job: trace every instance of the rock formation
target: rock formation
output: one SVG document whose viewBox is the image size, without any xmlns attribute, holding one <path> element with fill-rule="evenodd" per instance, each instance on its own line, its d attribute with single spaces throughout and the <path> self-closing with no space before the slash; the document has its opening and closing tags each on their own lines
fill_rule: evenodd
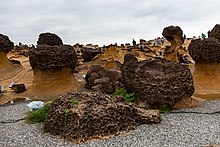
<svg viewBox="0 0 220 147">
<path fill-rule="evenodd" d="M 57 94 L 61 94 L 67 92 L 79 90 L 81 88 L 81 84 L 76 80 L 73 73 L 75 69 L 77 60 L 76 54 L 75 52 L 70 45 L 55 45 L 51 46 L 51 45 L 42 44 L 37 46 L 37 47 L 30 50 L 29 55 L 30 64 L 33 69 L 34 77 L 33 85 L 27 90 L 28 94 L 37 95 L 49 96 L 51 94 L 49 93 Z M 47 40 L 47 42 L 57 42 L 57 38 L 54 39 L 56 40 Z M 43 36 L 39 35 L 39 40 Z"/>
<path fill-rule="evenodd" d="M 147 110 L 141 109 L 130 104 L 126 104 L 117 100 L 117 98 L 112 96 L 96 92 L 88 94 L 84 93 L 70 93 L 62 96 L 58 98 L 53 102 L 48 114 L 44 129 L 51 134 L 60 136 L 65 139 L 72 142 L 77 143 L 81 143 L 86 141 L 90 141 L 96 139 L 111 137 L 118 134 L 123 131 L 127 131 L 133 129 L 137 126 L 141 124 L 148 124 L 161 122 L 160 121 L 159 111 L 153 110 Z"/>
<path fill-rule="evenodd" d="M 171 46 L 166 48 L 165 53 L 165 58 L 169 60 L 176 61 L 178 61 L 177 56 L 178 50 L 183 48 L 180 46 L 182 45 L 184 41 L 183 37 L 183 33 L 182 29 L 178 26 L 174 27 L 175 26 L 169 26 L 165 28 L 164 27 L 162 34 L 171 44 Z"/>
<path fill-rule="evenodd" d="M 0 80 L 7 79 L 8 77 L 13 75 L 17 73 L 22 67 L 19 61 L 15 62 L 9 60 L 7 57 L 8 52 L 12 50 L 14 47 L 14 43 L 11 41 L 10 40 L 7 36 L 0 34 Z"/>
<path fill-rule="evenodd" d="M 60 37 L 55 34 L 51 33 L 41 33 L 39 36 L 37 43 L 38 45 L 42 44 L 51 45 L 51 46 L 56 45 L 62 45 L 63 43 Z"/>
<path fill-rule="evenodd" d="M 219 39 L 220 35 L 217 33 L 220 33 L 219 31 L 219 27 L 220 25 L 216 25 L 212 30 L 211 37 L 203 39 L 200 39 L 192 40 L 188 48 L 189 49 L 189 53 L 192 58 L 195 62 L 194 66 L 193 64 L 192 66 L 192 70 L 195 87 L 195 93 L 194 95 L 199 97 L 212 99 L 219 98 L 220 94 L 220 80 L 219 76 L 220 70 L 220 41 Z"/>
<path fill-rule="evenodd" d="M 84 62 L 88 62 L 92 60 L 96 55 L 101 54 L 101 49 L 97 49 L 87 48 L 83 48 L 82 51 L 82 57 L 84 61 Z"/>
<path fill-rule="evenodd" d="M 159 109 L 165 107 L 173 107 L 176 103 L 184 98 L 189 97 L 194 93 L 194 86 L 192 76 L 190 71 L 188 67 L 179 63 L 165 60 L 161 59 L 138 61 L 135 56 L 131 54 L 127 54 L 124 58 L 124 62 L 122 66 L 122 82 L 124 85 L 126 90 L 135 94 L 140 99 L 145 102 L 145 107 L 153 108 L 157 108 Z"/>
<path fill-rule="evenodd" d="M 104 68 L 99 65 L 95 65 L 91 67 L 87 73 L 85 79 L 87 83 L 86 82 L 86 87 L 90 89 L 91 89 L 104 92 L 105 93 L 113 93 L 117 87 L 122 87 L 121 80 L 121 75 L 119 71 L 113 70 L 109 70 Z"/>
<path fill-rule="evenodd" d="M 216 24 L 212 30 L 211 31 L 211 37 L 212 37 L 216 38 L 220 40 L 220 24 Z"/>
</svg>

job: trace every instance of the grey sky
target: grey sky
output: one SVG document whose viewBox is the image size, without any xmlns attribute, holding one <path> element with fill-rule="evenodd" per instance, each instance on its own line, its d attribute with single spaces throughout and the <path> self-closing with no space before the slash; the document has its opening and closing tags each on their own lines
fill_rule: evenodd
<svg viewBox="0 0 220 147">
<path fill-rule="evenodd" d="M 187 37 L 197 36 L 202 33 L 207 33 L 208 30 L 213 28 L 215 24 L 220 23 L 220 12 L 219 8 L 220 4 L 220 0 L 0 0 L 0 33 L 8 35 L 13 42 L 17 44 L 19 42 L 31 44 L 31 43 L 36 44 L 38 36 L 41 32 L 52 32 L 58 34 L 62 39 L 64 43 L 70 44 L 74 44 L 78 42 L 83 44 L 90 43 L 98 44 L 100 45 L 114 43 L 124 43 L 131 42 L 134 37 L 137 41 L 141 38 L 148 40 L 160 36 L 164 27 L 171 25 L 179 25 Z"/>
</svg>

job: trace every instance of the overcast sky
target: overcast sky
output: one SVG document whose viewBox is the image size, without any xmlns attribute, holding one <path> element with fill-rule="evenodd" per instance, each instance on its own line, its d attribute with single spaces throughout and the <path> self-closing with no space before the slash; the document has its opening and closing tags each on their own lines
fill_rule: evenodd
<svg viewBox="0 0 220 147">
<path fill-rule="evenodd" d="M 0 0 L 0 33 L 8 35 L 12 41 L 16 44 L 19 42 L 31 44 L 36 44 L 39 34 L 43 32 L 52 32 L 58 34 L 66 44 L 74 44 L 78 42 L 83 44 L 90 43 L 102 45 L 104 44 L 108 45 L 108 44 L 117 42 L 118 44 L 131 42 L 133 38 L 137 40 L 141 38 L 148 40 L 160 36 L 164 27 L 171 25 L 180 26 L 187 37 L 198 36 L 202 33 L 207 33 L 208 30 L 213 28 L 215 24 L 220 23 L 220 0 Z"/>
</svg>

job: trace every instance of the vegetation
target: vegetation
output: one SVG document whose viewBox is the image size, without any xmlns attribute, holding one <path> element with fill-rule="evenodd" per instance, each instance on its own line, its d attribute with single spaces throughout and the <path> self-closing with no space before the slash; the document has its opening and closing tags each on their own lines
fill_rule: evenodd
<svg viewBox="0 0 220 147">
<path fill-rule="evenodd" d="M 113 96 L 114 96 L 118 95 L 123 97 L 126 102 L 133 102 L 136 98 L 135 94 L 133 93 L 128 93 L 126 89 L 122 88 L 120 88 L 116 90 L 113 94 Z"/>
<path fill-rule="evenodd" d="M 75 97 L 71 99 L 71 104 L 72 106 L 76 106 L 78 103 L 77 97 L 76 99 Z"/>
<path fill-rule="evenodd" d="M 163 113 L 170 112 L 172 110 L 171 106 L 166 105 L 160 109 L 160 112 Z"/>
<path fill-rule="evenodd" d="M 65 117 L 66 116 L 70 114 L 72 110 L 70 109 L 66 109 L 65 113 Z"/>
<path fill-rule="evenodd" d="M 48 115 L 48 112 L 50 108 L 49 106 L 45 106 L 39 109 L 27 112 L 26 115 L 25 122 L 31 124 L 43 122 L 45 121 Z"/>
</svg>

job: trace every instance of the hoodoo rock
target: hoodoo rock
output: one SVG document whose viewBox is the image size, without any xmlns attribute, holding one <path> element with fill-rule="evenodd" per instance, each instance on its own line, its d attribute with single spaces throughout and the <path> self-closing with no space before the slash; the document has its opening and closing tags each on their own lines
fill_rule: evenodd
<svg viewBox="0 0 220 147">
<path fill-rule="evenodd" d="M 183 32 L 181 28 L 178 26 L 169 26 L 165 28 L 164 27 L 162 34 L 171 44 L 171 46 L 166 48 L 165 53 L 165 58 L 173 61 L 178 61 L 177 56 L 177 54 L 178 50 L 182 48 L 182 46 L 181 46 L 184 42 L 183 36 Z"/>
<path fill-rule="evenodd" d="M 95 65 L 91 67 L 87 73 L 85 79 L 87 83 L 86 82 L 86 87 L 90 89 L 101 91 L 105 93 L 112 93 L 114 92 L 116 88 L 118 88 L 122 86 L 121 81 L 121 75 L 119 71 L 114 70 L 110 70 L 106 69 L 103 67 L 99 65 Z"/>
<path fill-rule="evenodd" d="M 11 76 L 16 75 L 16 74 L 22 67 L 19 61 L 10 61 L 7 57 L 8 52 L 12 50 L 14 47 L 14 43 L 11 41 L 10 41 L 9 37 L 4 35 L 0 34 L 0 80 L 6 79 Z"/>
<path fill-rule="evenodd" d="M 122 66 L 122 82 L 127 90 L 130 92 L 135 93 L 136 96 L 145 102 L 146 107 L 159 109 L 167 106 L 172 108 L 177 102 L 182 100 L 182 99 L 190 97 L 194 92 L 194 86 L 192 77 L 189 67 L 176 62 L 174 62 L 161 59 L 138 61 L 135 56 L 131 54 L 127 54 L 124 58 L 124 62 Z"/>
<path fill-rule="evenodd" d="M 127 131 L 133 129 L 137 126 L 142 124 L 146 124 L 159 123 L 160 119 L 159 111 L 153 110 L 147 110 L 136 107 L 132 105 L 117 101 L 117 98 L 112 96 L 97 92 L 94 92 L 89 94 L 83 93 L 71 93 L 61 96 L 54 101 L 49 111 L 48 116 L 45 123 L 45 130 L 51 134 L 60 136 L 65 139 L 72 142 L 77 143 L 81 143 L 95 139 L 100 139 L 114 136 L 118 134 L 123 131 Z"/>
<path fill-rule="evenodd" d="M 217 25 L 213 28 L 212 32 L 212 36 L 208 38 L 192 40 L 188 48 L 189 49 L 189 53 L 192 58 L 195 62 L 195 63 L 192 67 L 192 71 L 195 87 L 195 91 L 194 95 L 198 97 L 213 99 L 219 98 L 220 94 L 220 65 L 220 40 L 218 40 L 219 36 L 218 35 L 219 29 L 219 25 Z"/>
<path fill-rule="evenodd" d="M 63 44 L 62 40 L 58 35 L 51 33 L 41 33 L 39 36 L 37 43 L 38 45 L 42 44 L 51 45 L 51 46 L 56 45 L 62 45 Z"/>
<path fill-rule="evenodd" d="M 82 57 L 84 61 L 84 62 L 88 62 L 92 60 L 96 55 L 101 54 L 101 50 L 99 49 L 85 48 L 83 48 L 82 51 Z"/>
<path fill-rule="evenodd" d="M 220 24 L 216 24 L 212 30 L 211 31 L 211 37 L 213 37 L 219 40 L 220 40 Z"/>
<path fill-rule="evenodd" d="M 57 95 L 69 92 L 78 90 L 82 88 L 81 83 L 77 81 L 74 75 L 74 73 L 77 61 L 77 56 L 75 52 L 70 45 L 56 45 L 50 46 L 52 45 L 40 44 L 42 45 L 37 45 L 37 47 L 30 50 L 29 56 L 30 64 L 33 69 L 34 77 L 33 85 L 26 91 L 28 95 L 29 94 L 41 97 L 42 96 L 46 97 L 51 95 L 53 97 Z M 47 42 L 56 42 L 56 38 L 54 40 L 50 40 Z M 38 37 L 41 38 L 41 35 Z"/>
</svg>

